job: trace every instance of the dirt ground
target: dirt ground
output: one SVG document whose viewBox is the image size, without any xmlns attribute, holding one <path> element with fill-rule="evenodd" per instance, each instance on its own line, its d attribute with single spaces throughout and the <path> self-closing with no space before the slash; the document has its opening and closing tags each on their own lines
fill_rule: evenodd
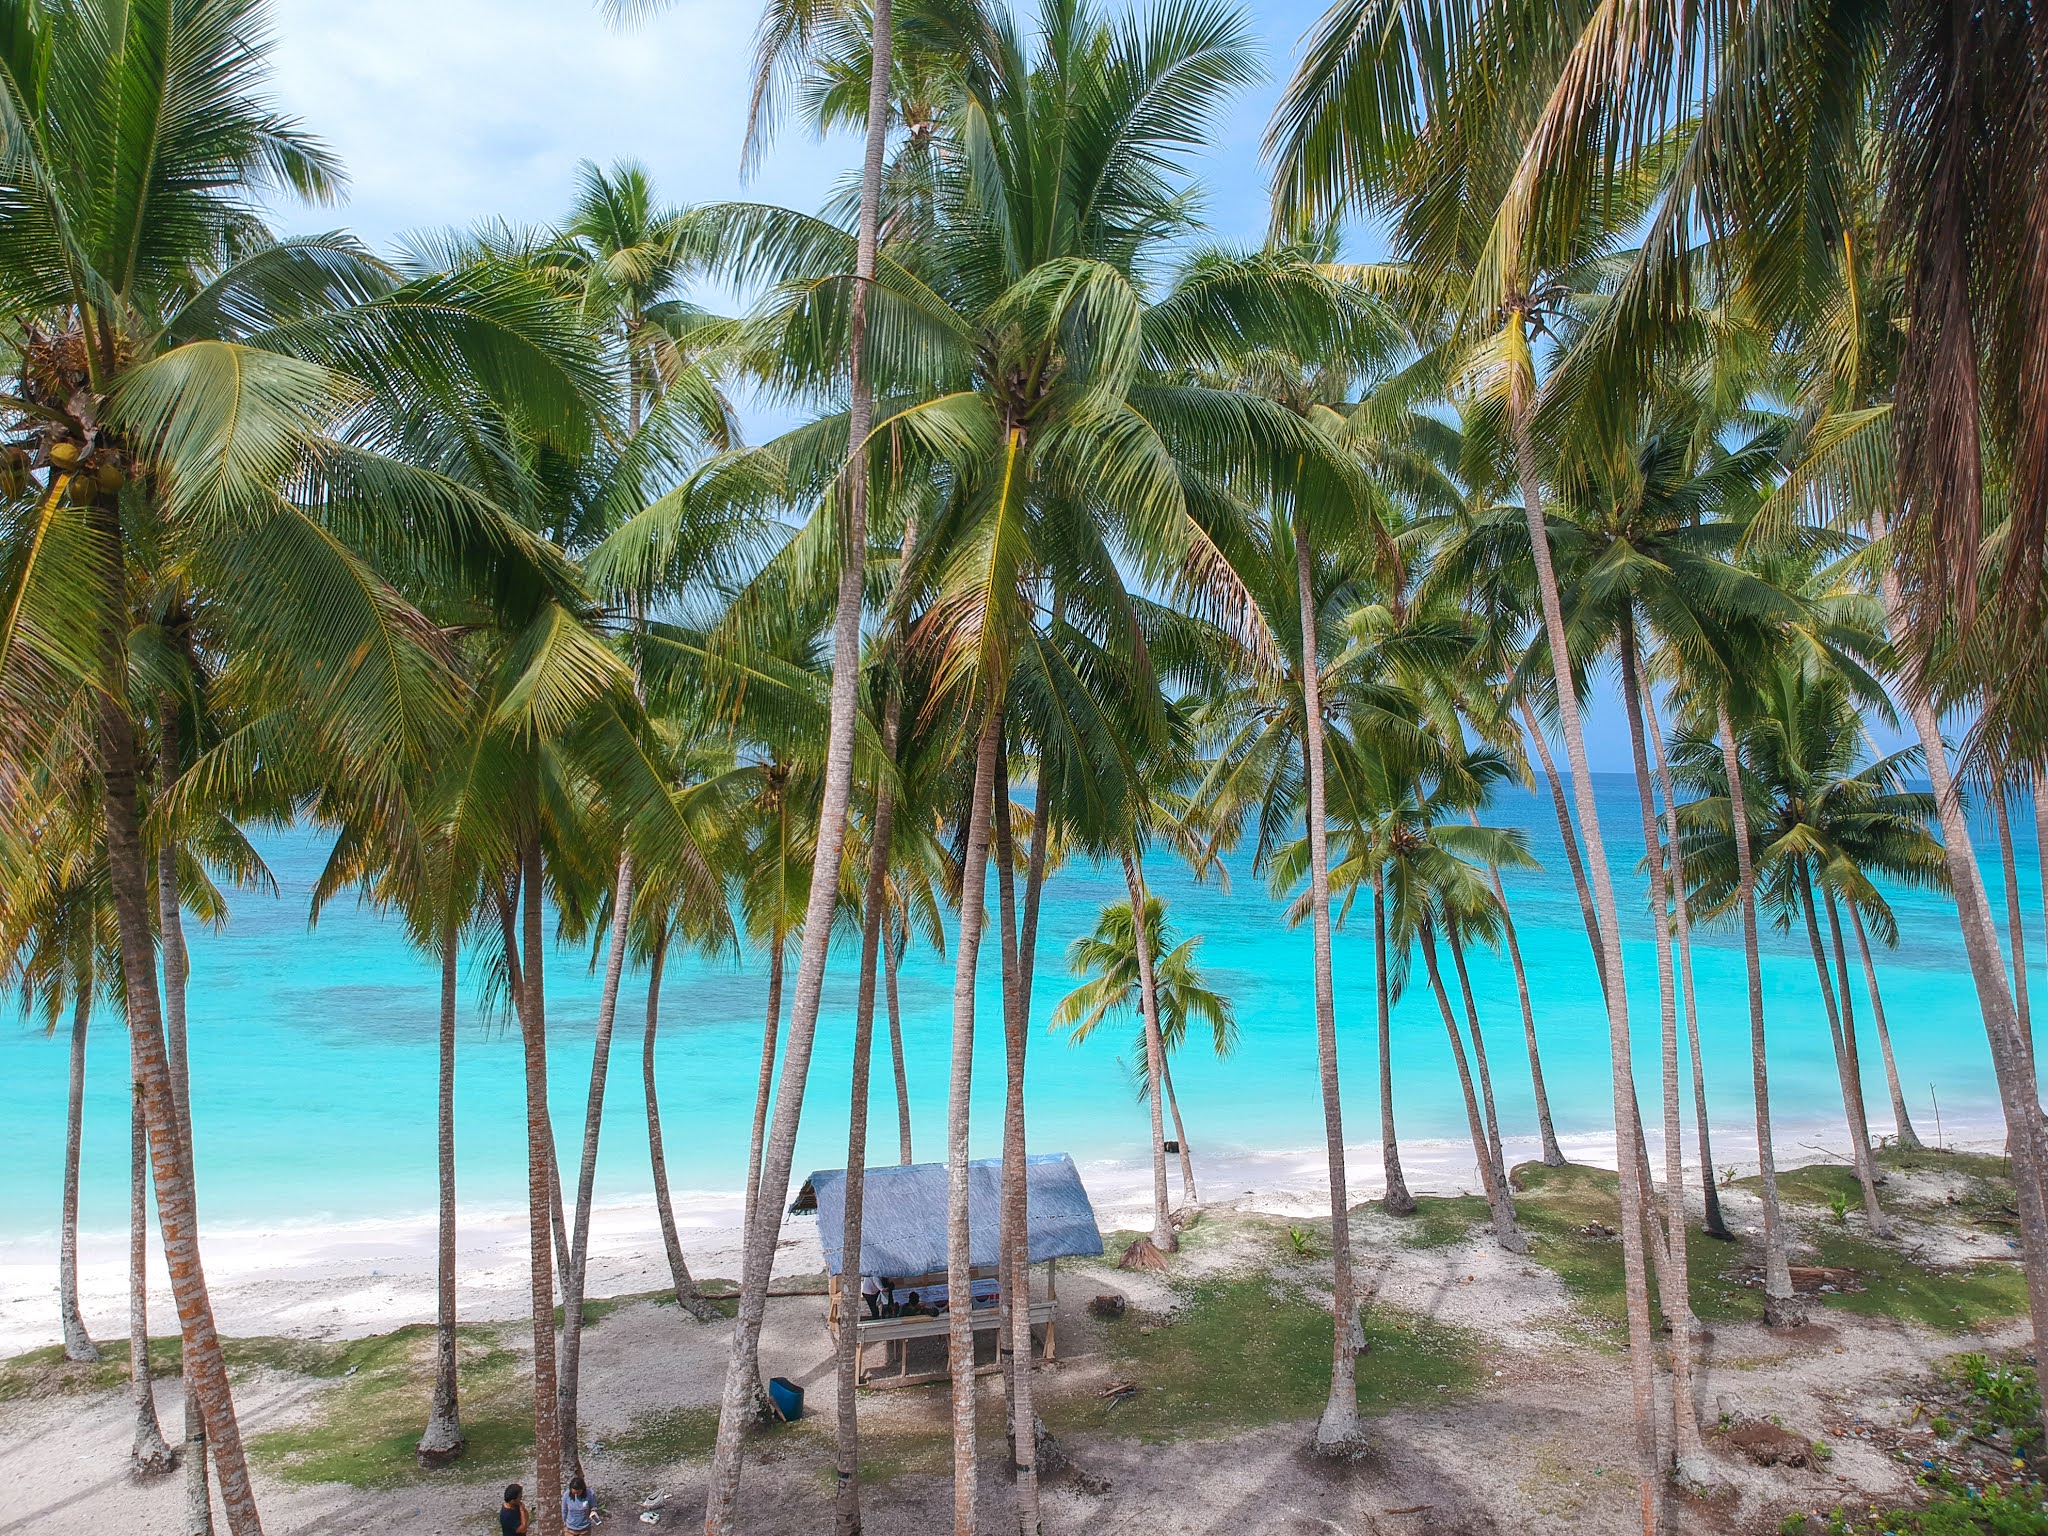
<svg viewBox="0 0 2048 1536">
<path fill-rule="evenodd" d="M 1251 1403 L 1268 1372 L 1259 1358 L 1218 1367 L 1217 1380 L 1164 1379 L 1176 1328 L 1244 1333 L 1274 1351 L 1271 1373 L 1318 1368 L 1278 1359 L 1302 1340 L 1272 1332 L 1327 1295 L 1328 1260 L 1288 1255 L 1286 1223 L 1225 1207 L 1207 1209 L 1165 1278 L 1092 1263 L 1061 1266 L 1058 1358 L 1034 1376 L 1043 1411 L 1075 1468 L 1044 1490 L 1045 1529 L 1102 1536 L 1342 1536 L 1635 1532 L 1627 1372 L 1611 1325 L 1547 1263 L 1544 1241 L 1529 1259 L 1500 1252 L 1477 1229 L 1428 1245 L 1378 1214 L 1362 1213 L 1358 1250 L 1376 1314 L 1389 1328 L 1360 1364 L 1367 1388 L 1391 1394 L 1368 1418 L 1369 1446 L 1356 1461 L 1332 1465 L 1305 1452 L 1314 1403 Z M 1962 1350 L 1998 1351 L 2026 1342 L 2016 1317 L 1957 1331 L 1835 1309 L 1818 1300 L 1809 1326 L 1777 1332 L 1745 1319 L 1709 1322 L 1697 1404 L 1714 1471 L 1708 1488 L 1670 1496 L 1672 1529 L 1708 1533 L 1774 1533 L 1786 1511 L 1909 1500 L 1914 1463 L 1899 1447 L 1924 1431 L 1920 1403 L 1935 1363 Z M 642 1298 L 608 1311 L 587 1334 L 583 1414 L 588 1470 L 615 1530 L 693 1530 L 701 1516 L 709 1437 L 731 1323 L 694 1324 L 677 1307 Z M 242 1368 L 237 1398 L 268 1530 L 316 1536 L 352 1532 L 486 1536 L 506 1468 L 411 1472 L 398 1443 L 370 1487 L 307 1480 L 279 1436 L 333 1432 L 359 1401 L 354 1373 L 307 1374 L 278 1362 Z M 0 1483 L 9 1489 L 6 1528 L 49 1533 L 176 1533 L 183 1479 L 135 1480 L 126 1469 L 132 1413 L 124 1390 L 77 1391 L 54 1369 L 15 1377 L 0 1406 Z M 764 1369 L 807 1388 L 807 1418 L 752 1437 L 746 1469 L 744 1530 L 778 1536 L 830 1528 L 833 1368 L 821 1297 L 773 1301 L 761 1344 Z M 866 1529 L 875 1536 L 925 1536 L 951 1521 L 947 1388 L 935 1386 L 863 1394 Z M 2005 1243 L 1937 1219 L 1951 1190 L 1903 1184 L 1926 1263 L 1988 1258 Z M 985 1529 L 1004 1529 L 1008 1508 L 999 1377 L 982 1378 L 981 1496 Z M 1167 1390 L 1191 1394 L 1193 1432 L 1162 1432 L 1144 1399 Z M 168 1431 L 181 1422 L 178 1386 L 159 1382 L 159 1413 Z M 1758 1441 L 1773 1439 L 1796 1465 L 1759 1465 Z M 1125 1318 L 1098 1321 L 1090 1300 L 1124 1297 Z M 1119 1379 L 1136 1384 L 1129 1410 L 1100 1394 Z M 1730 1220 L 1741 1229 L 1751 1203 L 1731 1190 Z M 499 1326 L 496 1348 L 517 1353 L 519 1329 Z"/>
</svg>

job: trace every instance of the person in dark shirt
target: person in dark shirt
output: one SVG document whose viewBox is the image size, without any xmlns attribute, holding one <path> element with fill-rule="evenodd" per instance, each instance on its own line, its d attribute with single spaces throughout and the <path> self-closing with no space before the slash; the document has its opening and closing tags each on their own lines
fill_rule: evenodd
<svg viewBox="0 0 2048 1536">
<path fill-rule="evenodd" d="M 523 1500 L 523 1488 L 515 1482 L 505 1489 L 499 1516 L 501 1536 L 525 1536 L 529 1528 L 529 1515 Z"/>
</svg>

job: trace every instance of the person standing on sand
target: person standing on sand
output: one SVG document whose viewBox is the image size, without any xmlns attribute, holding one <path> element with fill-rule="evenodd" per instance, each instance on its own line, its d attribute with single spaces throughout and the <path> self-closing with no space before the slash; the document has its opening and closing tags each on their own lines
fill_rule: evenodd
<svg viewBox="0 0 2048 1536">
<path fill-rule="evenodd" d="M 523 1490 L 521 1484 L 513 1483 L 505 1489 L 499 1516 L 501 1536 L 525 1536 L 529 1528 L 529 1516 L 523 1501 Z"/>
<path fill-rule="evenodd" d="M 582 1476 L 578 1475 L 571 1480 L 562 1497 L 562 1516 L 565 1529 L 573 1536 L 584 1536 L 592 1530 L 596 1501 Z"/>
</svg>

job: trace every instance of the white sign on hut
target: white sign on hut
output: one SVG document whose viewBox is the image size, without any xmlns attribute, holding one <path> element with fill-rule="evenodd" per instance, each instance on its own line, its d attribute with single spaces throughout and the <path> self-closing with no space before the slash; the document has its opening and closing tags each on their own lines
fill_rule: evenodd
<svg viewBox="0 0 2048 1536">
<path fill-rule="evenodd" d="M 1002 1161 L 994 1159 L 969 1163 L 970 1296 L 956 1299 L 947 1284 L 948 1169 L 942 1164 L 889 1165 L 865 1170 L 860 1261 L 849 1274 L 844 1249 L 845 1172 L 837 1169 L 812 1173 L 805 1192 L 814 1197 L 829 1280 L 828 1323 L 835 1337 L 850 1317 L 857 1329 L 856 1379 L 867 1383 L 866 1358 L 878 1345 L 882 1360 L 875 1386 L 895 1386 L 946 1379 L 949 1316 L 959 1304 L 971 1309 L 977 1372 L 995 1368 L 998 1331 L 1009 1311 L 1001 1292 L 999 1260 Z M 1060 1258 L 1100 1256 L 1104 1247 L 1092 1207 L 1071 1157 L 1063 1153 L 1027 1156 L 1028 1258 L 1026 1273 L 1034 1347 L 1045 1360 L 1055 1358 L 1056 1264 Z"/>
</svg>

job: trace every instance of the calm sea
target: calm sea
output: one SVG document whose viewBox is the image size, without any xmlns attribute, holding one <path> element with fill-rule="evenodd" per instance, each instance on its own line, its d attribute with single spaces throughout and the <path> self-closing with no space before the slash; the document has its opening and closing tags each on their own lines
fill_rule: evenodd
<svg viewBox="0 0 2048 1536">
<path fill-rule="evenodd" d="M 438 973 L 387 920 L 342 902 L 309 929 L 306 897 L 326 845 L 303 831 L 260 840 L 282 895 L 237 894 L 224 932 L 193 932 L 190 1028 L 198 1167 L 209 1226 L 402 1217 L 432 1209 Z M 1201 935 L 1201 966 L 1236 1005 L 1243 1038 L 1227 1061 L 1193 1041 L 1174 1069 L 1191 1140 L 1210 1150 L 1291 1150 L 1320 1144 L 1308 936 L 1242 867 L 1226 888 L 1195 883 L 1159 856 L 1149 872 L 1182 935 Z M 671 1178 L 678 1190 L 734 1190 L 742 1182 L 766 995 L 762 964 L 673 958 L 663 998 L 659 1069 Z M 1560 1133 L 1611 1131 L 1605 1022 L 1583 928 L 1546 800 L 1512 793 L 1492 819 L 1526 828 L 1543 872 L 1509 876 L 1509 896 L 1532 981 L 1550 1094 Z M 1141 1158 L 1147 1122 L 1120 1061 L 1129 1031 L 1108 1032 L 1075 1049 L 1044 1025 L 1068 985 L 1064 950 L 1124 888 L 1120 870 L 1071 866 L 1048 883 L 1028 1084 L 1032 1146 L 1088 1158 Z M 1879 972 L 1911 1110 L 1931 1132 L 1936 1098 L 1948 1126 L 1996 1117 L 1988 1057 L 1952 906 L 1927 893 L 1895 893 L 1902 938 Z M 12 1016 L 0 1023 L 0 1165 L 8 1171 L 0 1240 L 55 1230 L 63 1139 L 66 1042 Z M 518 1034 L 483 1009 L 466 972 L 458 1064 L 459 1182 L 465 1205 L 509 1208 L 524 1199 L 523 1073 Z M 1841 1106 L 1816 983 L 1803 936 L 1768 933 L 1764 958 L 1775 1110 L 1787 1126 L 1839 1121 Z M 127 1045 L 118 1017 L 96 1018 L 90 1037 L 82 1224 L 91 1232 L 126 1223 Z M 1712 1121 L 1738 1127 L 1751 1116 L 1745 995 L 1738 933 L 1727 929 L 1698 934 L 1696 960 Z M 952 978 L 948 959 L 914 951 L 901 978 L 912 1109 L 919 1157 L 942 1157 Z M 1603 774 L 1596 788 L 1623 903 L 1639 1067 L 1654 1107 L 1656 989 L 1632 781 Z M 1418 974 L 1396 1014 L 1395 1077 L 1403 1138 L 1462 1136 L 1464 1123 L 1447 1040 Z M 1377 1114 L 1370 924 L 1365 906 L 1336 939 L 1335 970 L 1348 1140 L 1371 1141 Z M 570 1163 L 580 1135 L 598 990 L 587 952 L 562 950 L 550 965 L 551 1095 Z M 855 957 L 848 945 L 834 955 L 797 1169 L 843 1164 Z M 645 973 L 626 981 L 599 1174 L 600 1197 L 630 1199 L 648 1188 L 639 1063 Z M 1477 955 L 1474 976 L 1508 1130 L 1534 1130 L 1528 1074 L 1511 972 L 1502 958 Z M 992 947 L 985 947 L 975 1079 L 975 1155 L 998 1151 L 1003 1066 Z M 878 1161 L 894 1159 L 895 1103 L 878 1027 L 873 1132 Z M 2019 874 L 2037 973 L 2044 950 L 2031 816 Z M 1883 1080 L 1857 979 L 1873 1126 L 1889 1127 Z M 1995 906 L 2004 896 L 1993 843 L 1980 839 Z"/>
</svg>

